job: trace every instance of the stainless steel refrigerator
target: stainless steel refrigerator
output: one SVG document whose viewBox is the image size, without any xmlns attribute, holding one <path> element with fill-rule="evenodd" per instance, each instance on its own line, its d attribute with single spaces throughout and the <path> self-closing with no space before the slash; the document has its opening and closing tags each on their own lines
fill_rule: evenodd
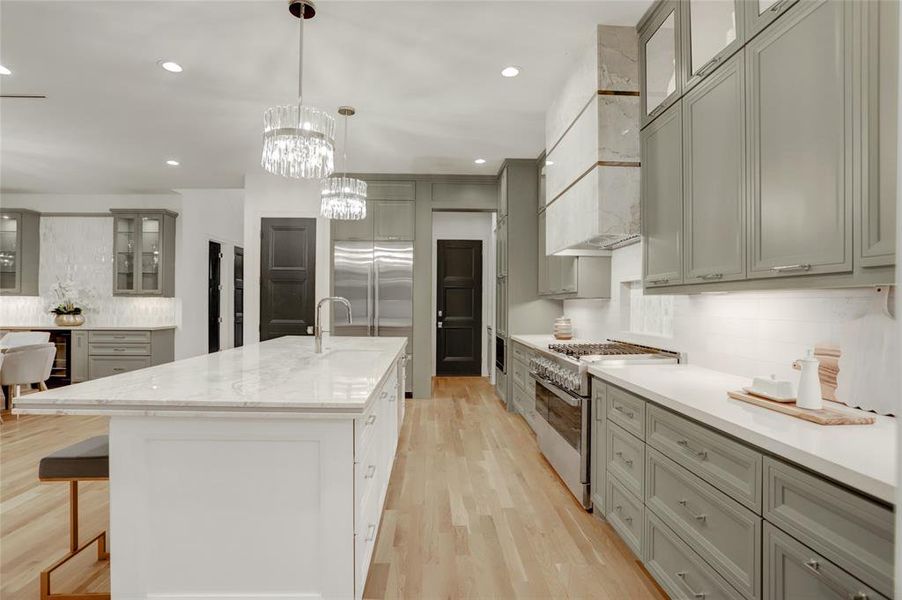
<svg viewBox="0 0 902 600">
<path fill-rule="evenodd" d="M 347 298 L 351 302 L 353 322 L 349 325 L 341 316 L 333 319 L 333 335 L 354 336 L 408 337 L 408 357 L 406 391 L 411 392 L 411 375 L 413 370 L 411 361 L 413 320 L 413 242 L 388 242 L 340 241 L 333 244 L 333 294 Z"/>
</svg>

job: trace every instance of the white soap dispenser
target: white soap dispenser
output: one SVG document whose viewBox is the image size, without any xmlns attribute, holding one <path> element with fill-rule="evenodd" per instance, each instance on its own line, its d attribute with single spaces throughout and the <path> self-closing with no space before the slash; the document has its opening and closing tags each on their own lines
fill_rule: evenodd
<svg viewBox="0 0 902 600">
<path fill-rule="evenodd" d="M 801 371 L 797 395 L 796 406 L 803 409 L 814 410 L 822 409 L 823 405 L 821 389 L 819 377 L 819 361 L 814 356 L 814 350 L 810 348 L 806 350 L 806 356 L 798 361 L 801 367 Z"/>
</svg>

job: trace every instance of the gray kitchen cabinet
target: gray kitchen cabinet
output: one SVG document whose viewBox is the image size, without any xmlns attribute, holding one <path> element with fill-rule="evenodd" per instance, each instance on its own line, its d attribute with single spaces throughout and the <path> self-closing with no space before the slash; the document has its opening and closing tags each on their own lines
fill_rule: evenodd
<svg viewBox="0 0 902 600">
<path fill-rule="evenodd" d="M 605 502 L 608 509 L 606 516 L 609 523 L 637 557 L 641 559 L 644 554 L 644 534 L 643 530 L 646 510 L 640 498 L 636 496 L 614 475 L 608 474 L 605 483 L 606 494 Z"/>
<path fill-rule="evenodd" d="M 683 58 L 683 93 L 687 92 L 704 78 L 717 69 L 746 42 L 744 27 L 747 0 L 683 0 L 680 4 L 682 9 L 681 22 L 682 20 L 681 43 Z"/>
<path fill-rule="evenodd" d="M 852 15 L 859 9 L 856 2 L 802 1 L 745 46 L 748 94 L 747 108 L 749 188 L 751 209 L 749 278 L 849 272 L 852 268 L 852 180 L 853 150 Z"/>
<path fill-rule="evenodd" d="M 752 38 L 773 22 L 795 4 L 799 0 L 747 0 L 744 2 L 745 12 L 745 25 L 747 40 Z"/>
<path fill-rule="evenodd" d="M 88 360 L 89 354 L 88 331 L 73 331 L 71 335 L 71 348 L 70 352 L 71 366 L 70 375 L 72 383 L 77 383 L 89 380 L 89 367 Z"/>
<path fill-rule="evenodd" d="M 178 213 L 166 210 L 142 211 L 138 212 L 113 209 L 113 268 L 113 295 L 174 297 L 175 277 L 175 221 Z"/>
<path fill-rule="evenodd" d="M 900 2 L 869 2 L 865 16 L 868 61 L 863 64 L 868 71 L 866 96 L 868 107 L 868 123 L 864 132 L 862 164 L 868 169 L 868 184 L 863 190 L 857 233 L 859 238 L 858 263 L 865 268 L 895 264 L 897 176 L 897 153 L 898 109 L 899 103 L 898 76 L 900 47 L 898 27 Z"/>
<path fill-rule="evenodd" d="M 40 213 L 25 209 L 6 209 L 0 212 L 0 295 L 37 296 L 40 255 Z"/>
<path fill-rule="evenodd" d="M 374 240 L 379 241 L 409 241 L 414 240 L 415 220 L 415 202 L 409 201 L 377 200 L 373 203 L 374 221 Z"/>
<path fill-rule="evenodd" d="M 508 216 L 508 174 L 507 169 L 503 169 L 500 176 L 499 189 L 499 194 L 498 215 L 499 219 Z M 539 201 L 544 202 L 544 196 L 539 196 Z"/>
<path fill-rule="evenodd" d="M 685 283 L 745 279 L 746 218 L 745 139 L 745 89 L 743 56 L 741 52 L 725 63 L 713 74 L 687 94 L 682 99 L 683 124 L 684 215 L 685 247 Z"/>
<path fill-rule="evenodd" d="M 763 556 L 764 569 L 763 576 L 764 599 L 771 600 L 887 600 L 884 596 L 849 574 L 803 544 L 770 524 L 765 522 L 764 529 Z"/>
<path fill-rule="evenodd" d="M 639 25 L 640 79 L 640 119 L 642 127 L 646 126 L 679 98 L 682 88 L 680 40 L 681 12 L 679 3 L 675 0 L 666 0 L 658 5 Z"/>
<path fill-rule="evenodd" d="M 496 280 L 496 320 L 495 324 L 498 336 L 506 337 L 508 332 L 507 327 L 508 307 L 507 306 L 507 279 L 504 277 L 498 277 Z"/>
<path fill-rule="evenodd" d="M 595 379 L 592 386 L 592 402 L 591 406 L 592 424 L 590 444 L 591 450 L 590 467 L 591 497 L 593 508 L 593 513 L 597 516 L 603 517 L 606 512 L 606 450 L 607 446 L 606 417 L 606 386 L 602 381 Z"/>
<path fill-rule="evenodd" d="M 508 221 L 506 217 L 502 217 L 497 221 L 496 228 L 496 276 L 503 277 L 507 275 L 508 271 Z"/>
<path fill-rule="evenodd" d="M 119 374 L 174 361 L 174 330 L 169 329 L 161 330 L 94 330 L 73 332 L 73 347 L 79 354 L 79 358 L 73 358 L 74 368 L 78 366 L 76 362 L 82 362 L 85 366 L 87 375 L 86 379 L 94 379 Z M 85 347 L 78 347 L 79 342 Z M 77 333 L 80 337 L 74 338 Z"/>
<path fill-rule="evenodd" d="M 682 103 L 677 103 L 641 132 L 641 214 L 641 226 L 643 233 L 643 281 L 645 288 L 682 283 L 683 216 L 682 185 Z"/>
<path fill-rule="evenodd" d="M 546 255 L 545 250 L 546 233 L 545 228 L 546 218 L 545 211 L 538 212 L 538 241 L 537 264 L 537 282 L 538 294 L 541 296 L 551 295 L 553 291 L 549 276 L 550 275 L 549 268 L 550 259 L 554 258 Z"/>
<path fill-rule="evenodd" d="M 332 239 L 338 241 L 372 241 L 374 238 L 374 202 L 370 200 L 367 203 L 367 212 L 364 219 L 354 220 L 341 220 L 335 219 L 331 220 L 332 230 Z"/>
<path fill-rule="evenodd" d="M 538 228 L 539 246 L 537 274 L 538 272 L 538 295 L 564 299 L 607 298 L 611 297 L 611 257 L 579 256 L 563 256 L 545 255 L 543 250 L 545 237 L 545 211 L 538 214 Z"/>
</svg>

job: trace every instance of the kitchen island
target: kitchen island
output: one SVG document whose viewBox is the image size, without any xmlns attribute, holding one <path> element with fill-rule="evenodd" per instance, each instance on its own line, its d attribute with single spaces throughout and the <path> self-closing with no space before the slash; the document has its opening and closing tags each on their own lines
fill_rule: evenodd
<svg viewBox="0 0 902 600">
<path fill-rule="evenodd" d="M 110 475 L 111 585 L 113 598 L 361 598 L 376 537 L 403 414 L 405 338 L 328 338 L 322 355 L 313 353 L 313 337 L 286 337 L 22 397 L 16 412 L 24 414 L 110 415 Z"/>
</svg>

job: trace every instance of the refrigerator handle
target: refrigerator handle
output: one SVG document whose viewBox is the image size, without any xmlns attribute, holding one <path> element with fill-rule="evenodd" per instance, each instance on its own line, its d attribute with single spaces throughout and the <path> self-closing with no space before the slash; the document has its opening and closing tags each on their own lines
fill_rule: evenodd
<svg viewBox="0 0 902 600">
<path fill-rule="evenodd" d="M 379 337 L 379 321 L 380 317 L 379 306 L 379 288 L 380 284 L 379 277 L 379 260 L 377 257 L 373 264 L 374 268 L 375 280 L 373 288 L 374 290 L 374 324 L 375 336 Z"/>
</svg>

